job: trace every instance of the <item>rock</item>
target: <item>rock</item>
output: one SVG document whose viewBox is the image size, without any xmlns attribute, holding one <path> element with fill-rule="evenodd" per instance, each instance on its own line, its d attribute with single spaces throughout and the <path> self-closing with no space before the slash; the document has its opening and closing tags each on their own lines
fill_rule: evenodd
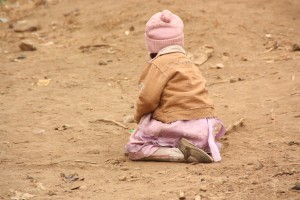
<svg viewBox="0 0 300 200">
<path fill-rule="evenodd" d="M 33 131 L 35 132 L 33 133 L 38 134 L 44 134 L 46 131 L 43 129 L 37 129 Z"/>
<path fill-rule="evenodd" d="M 127 177 L 125 176 L 121 176 L 120 178 L 119 176 L 119 181 L 126 181 L 127 179 Z"/>
<path fill-rule="evenodd" d="M 229 186 L 228 187 L 228 191 L 230 192 L 234 191 L 234 189 L 232 185 L 231 185 Z"/>
<path fill-rule="evenodd" d="M 233 77 L 231 77 L 229 81 L 231 83 L 235 83 L 237 80 Z"/>
<path fill-rule="evenodd" d="M 27 40 L 23 40 L 19 46 L 19 48 L 23 51 L 33 51 L 37 50 L 36 45 L 31 40 L 25 39 Z"/>
<path fill-rule="evenodd" d="M 199 190 L 203 192 L 206 192 L 207 190 L 207 186 L 203 184 L 201 185 L 200 186 Z"/>
<path fill-rule="evenodd" d="M 55 191 L 49 190 L 47 194 L 50 196 L 53 196 L 58 194 L 54 192 Z"/>
<path fill-rule="evenodd" d="M 219 63 L 214 66 L 213 67 L 213 68 L 220 69 L 224 68 L 224 65 L 221 63 Z"/>
<path fill-rule="evenodd" d="M 16 59 L 20 60 L 25 59 L 26 59 L 26 56 L 24 55 L 19 55 L 19 57 L 18 55 Z"/>
<path fill-rule="evenodd" d="M 82 185 L 78 188 L 81 190 L 87 190 L 87 186 L 86 185 Z"/>
<path fill-rule="evenodd" d="M 53 129 L 55 130 L 62 131 L 72 128 L 72 126 L 67 124 L 63 124 L 62 126 L 58 126 Z"/>
<path fill-rule="evenodd" d="M 252 183 L 253 185 L 257 185 L 258 183 L 255 179 Z"/>
<path fill-rule="evenodd" d="M 179 195 L 179 200 L 183 200 L 186 199 L 185 194 L 184 192 L 180 192 Z"/>
<path fill-rule="evenodd" d="M 36 31 L 40 29 L 40 27 L 37 21 L 33 20 L 21 20 L 23 21 L 19 21 L 14 24 L 13 23 L 13 27 L 12 25 L 14 31 L 17 32 L 32 32 Z"/>
<path fill-rule="evenodd" d="M 289 141 L 287 144 L 290 146 L 295 145 L 299 145 L 300 143 L 295 141 Z"/>
<path fill-rule="evenodd" d="M 48 86 L 50 84 L 51 80 L 52 79 L 39 79 L 37 82 L 37 86 Z"/>
<path fill-rule="evenodd" d="M 296 186 L 294 186 L 290 189 L 296 190 L 300 190 L 300 182 L 296 182 L 295 185 Z"/>
<path fill-rule="evenodd" d="M 200 195 L 196 195 L 194 199 L 197 200 L 201 200 L 201 196 Z"/>
<path fill-rule="evenodd" d="M 0 18 L 0 22 L 4 23 L 8 23 L 6 22 L 10 21 L 6 18 Z"/>
<path fill-rule="evenodd" d="M 300 51 L 300 45 L 296 44 L 293 44 L 292 47 L 292 51 Z"/>
<path fill-rule="evenodd" d="M 254 168 L 255 170 L 259 170 L 263 168 L 263 164 L 259 161 L 257 163 L 256 161 Z"/>
<path fill-rule="evenodd" d="M 107 65 L 107 61 L 101 60 L 97 63 L 100 65 Z"/>
<path fill-rule="evenodd" d="M 124 123 L 134 123 L 135 122 L 134 117 L 133 115 L 128 115 L 124 117 L 123 120 Z"/>
<path fill-rule="evenodd" d="M 245 57 L 241 57 L 241 61 L 247 61 L 249 60 Z"/>
<path fill-rule="evenodd" d="M 120 170 L 124 171 L 128 171 L 129 169 L 130 168 L 123 166 L 125 167 L 121 167 Z"/>
</svg>

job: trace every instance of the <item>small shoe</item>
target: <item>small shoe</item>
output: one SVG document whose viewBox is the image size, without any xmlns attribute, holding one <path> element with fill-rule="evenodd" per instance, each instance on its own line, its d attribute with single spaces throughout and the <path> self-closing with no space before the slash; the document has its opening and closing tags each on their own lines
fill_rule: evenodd
<svg viewBox="0 0 300 200">
<path fill-rule="evenodd" d="M 182 138 L 179 143 L 179 147 L 178 147 L 180 150 L 184 155 L 185 160 L 188 161 L 189 157 L 190 157 L 194 158 L 197 162 L 202 163 L 210 163 L 214 162 L 213 158 L 210 156 L 204 151 L 200 149 L 193 144 L 188 140 L 184 138 Z"/>
</svg>

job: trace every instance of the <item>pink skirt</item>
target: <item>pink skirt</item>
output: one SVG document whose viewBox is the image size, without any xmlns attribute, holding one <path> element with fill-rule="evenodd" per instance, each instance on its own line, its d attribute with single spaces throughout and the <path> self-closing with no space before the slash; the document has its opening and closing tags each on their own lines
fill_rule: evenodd
<svg viewBox="0 0 300 200">
<path fill-rule="evenodd" d="M 141 120 L 137 128 L 131 135 L 128 142 L 125 147 L 126 151 L 129 155 L 130 159 L 134 160 L 138 160 L 150 156 L 161 147 L 177 148 L 181 138 L 185 138 L 191 141 L 195 145 L 199 148 L 202 149 L 211 154 L 215 162 L 220 161 L 221 159 L 220 152 L 221 144 L 215 141 L 222 137 L 225 133 L 225 129 L 223 123 L 217 118 L 209 118 L 190 120 L 183 120 L 177 121 L 170 123 L 163 123 L 152 118 L 151 119 L 151 114 L 144 116 Z M 216 132 L 217 127 L 221 128 Z"/>
</svg>

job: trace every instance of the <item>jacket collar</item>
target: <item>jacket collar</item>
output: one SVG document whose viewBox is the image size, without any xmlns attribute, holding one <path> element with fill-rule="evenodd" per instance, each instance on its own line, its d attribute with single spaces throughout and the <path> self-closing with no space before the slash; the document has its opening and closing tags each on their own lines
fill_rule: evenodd
<svg viewBox="0 0 300 200">
<path fill-rule="evenodd" d="M 185 50 L 179 45 L 171 45 L 169 46 L 168 46 L 162 49 L 157 53 L 156 57 L 152 58 L 154 59 L 149 60 L 149 64 L 151 62 L 160 56 L 166 54 L 178 52 L 185 54 L 186 54 Z"/>
</svg>

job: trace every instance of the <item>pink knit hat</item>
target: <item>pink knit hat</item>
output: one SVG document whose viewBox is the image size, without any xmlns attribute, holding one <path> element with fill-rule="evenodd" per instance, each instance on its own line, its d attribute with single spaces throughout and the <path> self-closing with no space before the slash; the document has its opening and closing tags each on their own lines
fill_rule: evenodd
<svg viewBox="0 0 300 200">
<path fill-rule="evenodd" d="M 146 46 L 149 52 L 152 53 L 157 53 L 162 49 L 170 45 L 179 45 L 183 47 L 184 45 L 184 37 L 183 30 L 184 26 L 183 22 L 179 17 L 168 10 L 164 10 L 161 12 L 157 13 L 152 16 L 146 24 L 145 32 L 145 36 Z"/>
</svg>

